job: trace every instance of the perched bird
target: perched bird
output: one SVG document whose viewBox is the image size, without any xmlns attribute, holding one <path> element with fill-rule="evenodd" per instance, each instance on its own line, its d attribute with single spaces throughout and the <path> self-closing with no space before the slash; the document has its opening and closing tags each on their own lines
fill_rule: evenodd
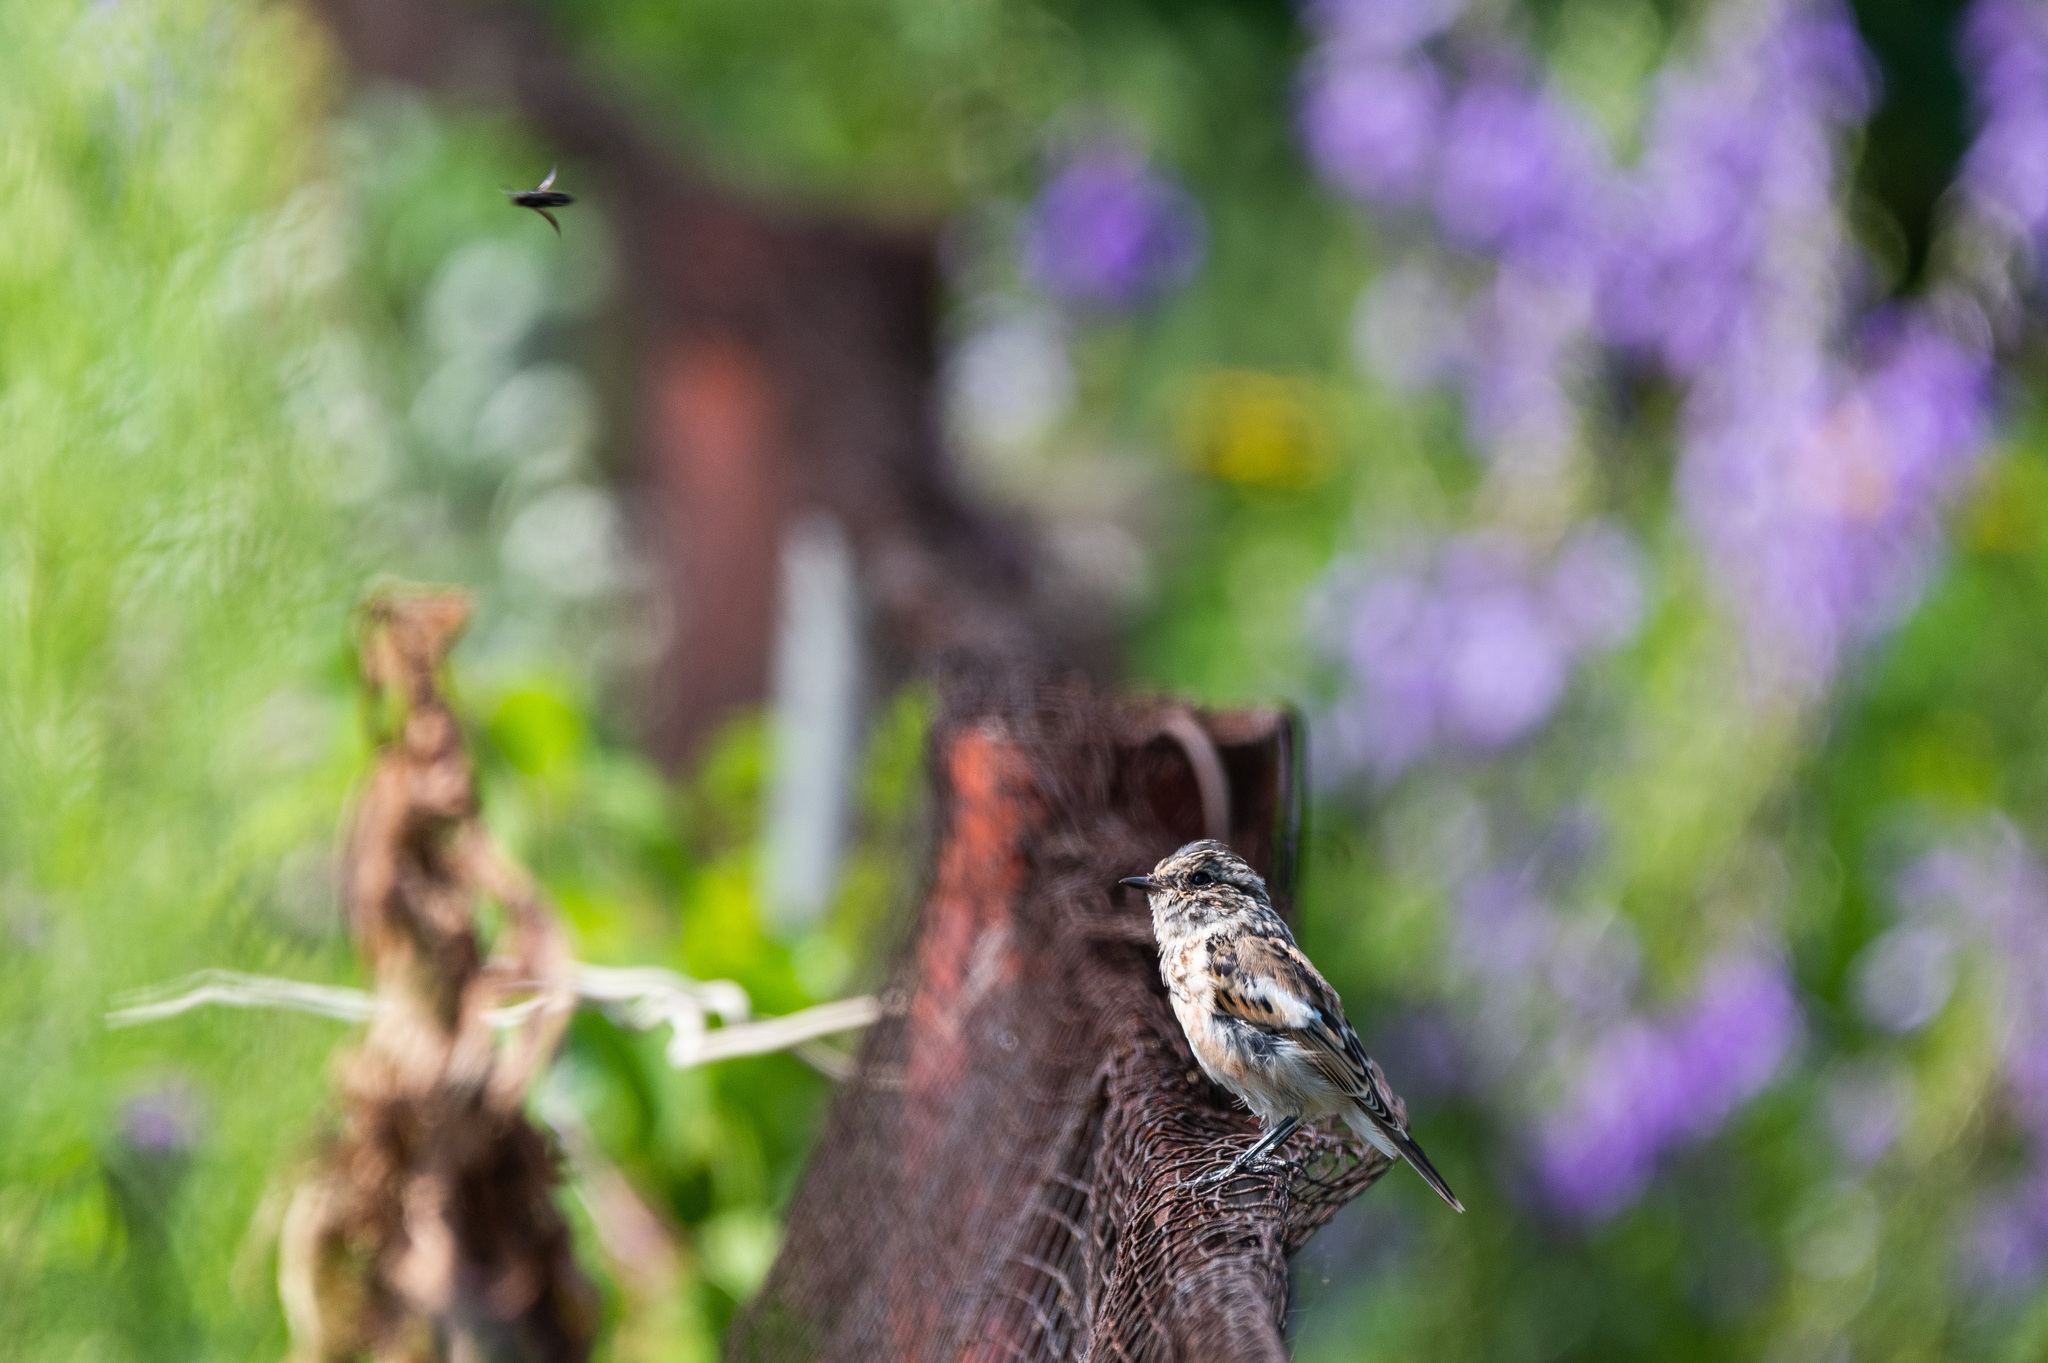
<svg viewBox="0 0 2048 1363">
<path fill-rule="evenodd" d="M 572 195 L 552 189 L 559 167 L 551 167 L 550 171 L 535 189 L 526 191 L 504 191 L 514 205 L 532 209 L 550 222 L 559 236 L 561 232 L 559 221 L 547 210 L 569 205 L 575 202 Z"/>
<path fill-rule="evenodd" d="M 1242 859 L 1214 839 L 1191 842 L 1160 862 L 1150 874 L 1119 881 L 1147 892 L 1171 1003 L 1203 1071 L 1245 1103 L 1263 1121 L 1265 1134 L 1225 1169 L 1198 1180 L 1203 1185 L 1221 1182 L 1248 1166 L 1257 1166 L 1305 1121 L 1331 1113 L 1343 1118 L 1361 1137 L 1392 1159 L 1405 1159 L 1453 1209 L 1463 1212 L 1462 1205 L 1410 1135 L 1386 1080 L 1344 1017 L 1340 998 L 1300 949 L 1271 905 L 1264 881 Z"/>
</svg>

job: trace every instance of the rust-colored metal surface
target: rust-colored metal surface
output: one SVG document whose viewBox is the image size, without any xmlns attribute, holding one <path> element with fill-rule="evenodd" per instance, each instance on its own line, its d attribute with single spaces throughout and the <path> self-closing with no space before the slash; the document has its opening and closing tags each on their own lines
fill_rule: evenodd
<svg viewBox="0 0 2048 1363">
<path fill-rule="evenodd" d="M 1215 1190 L 1189 1190 L 1187 1181 L 1231 1158 L 1256 1131 L 1251 1116 L 1199 1074 L 1163 995 L 1146 905 L 1113 883 L 1212 828 L 1220 793 L 1227 837 L 1285 893 L 1291 862 L 1297 739 L 1290 717 L 1273 711 L 1205 715 L 1173 706 L 1105 707 L 1079 692 L 1051 692 L 1008 708 L 959 704 L 934 739 L 943 833 L 922 918 L 854 1078 L 842 1089 L 812 1166 L 789 1211 L 788 1241 L 765 1290 L 729 1339 L 730 1359 L 1282 1359 L 1287 1256 L 1386 1166 L 1346 1131 L 1320 1126 L 1289 1143 L 1295 1174 L 1248 1173 Z"/>
</svg>

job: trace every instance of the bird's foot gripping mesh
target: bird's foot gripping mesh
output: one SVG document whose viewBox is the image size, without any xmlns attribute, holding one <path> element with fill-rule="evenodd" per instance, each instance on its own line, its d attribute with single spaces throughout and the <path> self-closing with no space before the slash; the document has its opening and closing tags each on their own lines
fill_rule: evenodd
<svg viewBox="0 0 2048 1363">
<path fill-rule="evenodd" d="M 1258 1131 L 1252 1117 L 1199 1073 L 1165 998 L 1143 897 L 1113 885 L 1192 838 L 1221 835 L 1267 876 L 1284 911 L 1291 882 L 1298 750 L 1290 717 L 1273 711 L 1202 715 L 1171 706 L 1111 711 L 1080 697 L 1062 696 L 1003 711 L 957 714 L 942 723 L 933 744 L 941 837 L 928 898 L 856 1072 L 840 1092 L 811 1167 L 790 1208 L 788 1240 L 761 1297 L 733 1329 L 732 1359 L 1281 1359 L 1288 1256 L 1387 1164 L 1341 1127 L 1306 1127 L 1284 1146 L 1285 1165 L 1193 1187 L 1239 1154 Z"/>
</svg>

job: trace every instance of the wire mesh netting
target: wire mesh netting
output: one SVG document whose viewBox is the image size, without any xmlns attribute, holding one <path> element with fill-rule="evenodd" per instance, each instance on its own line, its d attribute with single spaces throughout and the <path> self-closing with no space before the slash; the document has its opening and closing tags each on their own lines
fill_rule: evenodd
<svg viewBox="0 0 2048 1363">
<path fill-rule="evenodd" d="M 1248 1113 L 1199 1073 L 1165 998 L 1146 904 L 1113 884 L 1195 837 L 1223 835 L 1271 880 L 1281 909 L 1289 908 L 1300 771 L 1293 720 L 1277 711 L 1201 715 L 1173 706 L 1113 709 L 1084 695 L 1062 691 L 1007 705 L 956 702 L 933 739 L 940 838 L 928 896 L 854 1075 L 843 1087 L 789 1215 L 786 1246 L 759 1298 L 728 1339 L 731 1359 L 1281 1359 L 1288 1256 L 1387 1165 L 1347 1131 L 1319 1124 L 1289 1141 L 1293 1173 L 1247 1172 L 1213 1189 L 1186 1186 L 1240 1152 L 1257 1127 Z"/>
</svg>

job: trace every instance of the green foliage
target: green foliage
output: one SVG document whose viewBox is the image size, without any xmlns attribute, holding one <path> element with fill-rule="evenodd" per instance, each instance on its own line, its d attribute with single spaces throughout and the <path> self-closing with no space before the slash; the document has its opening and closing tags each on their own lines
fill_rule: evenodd
<svg viewBox="0 0 2048 1363">
<path fill-rule="evenodd" d="M 769 1014 L 875 986 L 918 866 L 926 695 L 895 696 L 873 715 L 851 846 L 831 911 L 801 931 L 771 931 L 756 893 L 767 721 L 738 720 L 681 783 L 636 757 L 612 687 L 633 656 L 630 580 L 605 555 L 612 294 L 603 202 L 583 202 L 562 241 L 498 196 L 553 160 L 515 130 L 386 92 L 345 100 L 322 40 L 292 10 L 239 0 L 34 1 L 0 8 L 0 318 L 0 1136 L 0 1332 L 25 1358 L 277 1357 L 286 1347 L 270 1270 L 280 1196 L 331 1118 L 326 1066 L 346 1032 L 316 1019 L 213 1010 L 126 1032 L 102 1024 L 114 994 L 206 966 L 359 983 L 333 898 L 332 833 L 370 753 L 347 644 L 349 612 L 375 574 L 458 583 L 477 595 L 477 621 L 451 667 L 491 826 L 558 902 L 582 959 L 737 980 Z M 2031 406 L 1951 532 L 1952 559 L 1911 621 L 1869 653 L 1826 707 L 1761 716 L 1731 703 L 1730 632 L 1670 512 L 1670 392 L 1631 392 L 1636 420 L 1590 430 L 1581 499 L 1638 531 L 1659 593 L 1635 642 L 1583 669 L 1561 714 L 1511 762 L 1435 765 L 1384 789 L 1325 794 L 1315 806 L 1301 933 L 1376 1048 L 1405 1018 L 1485 1005 L 1445 971 L 1455 833 L 1481 800 L 1515 807 L 1535 826 L 1591 806 L 1607 842 L 1574 897 L 1631 925 L 1652 1004 L 1682 994 L 1707 944 L 1769 914 L 1786 932 L 1810 1029 L 1805 1062 L 1712 1138 L 1669 1159 L 1638 1204 L 1595 1226 L 1562 1226 L 1528 1197 L 1518 1149 L 1471 1082 L 1431 1088 L 1397 1068 L 1426 1143 L 1475 1210 L 1455 1220 L 1399 1176 L 1346 1213 L 1304 1260 L 1295 1340 L 1302 1358 L 2037 1357 L 2048 1340 L 2048 1306 L 1976 1294 L 1956 1268 L 1957 1231 L 1975 1198 L 2021 1163 L 1996 1071 L 1997 1018 L 1983 966 L 1967 966 L 1940 1017 L 1905 1042 L 1879 1034 L 1852 1006 L 1854 961 L 1892 921 L 1892 875 L 1931 834 L 2001 811 L 2028 830 L 2048 823 L 2040 603 L 2048 597 L 2048 429 Z M 1351 310 L 1379 260 L 1373 230 L 1308 182 L 1288 112 L 1302 36 L 1280 0 L 616 4 L 542 8 L 651 124 L 737 182 L 901 218 L 964 213 L 948 251 L 963 306 L 1024 299 L 1008 231 L 1046 145 L 1080 124 L 1123 123 L 1202 200 L 1209 255 L 1189 287 L 1146 313 L 1068 326 L 1077 397 L 1036 464 L 969 470 L 1061 517 L 1120 518 L 1145 536 L 1127 631 L 1135 680 L 1216 703 L 1334 695 L 1315 594 L 1334 564 L 1463 525 L 1481 479 L 1451 406 L 1360 380 Z M 702 1359 L 763 1274 L 830 1086 L 789 1055 L 676 1073 L 652 1037 L 591 1012 L 576 1019 L 546 1096 L 579 1112 L 601 1153 L 676 1232 L 682 1273 L 652 1289 L 616 1271 L 580 1201 L 566 1203 L 609 1308 L 608 1357 Z M 1893 81 L 1860 163 L 1858 223 L 1887 271 L 1909 275 L 1960 134 L 1960 95 L 1928 14 L 1873 0 L 1858 7 Z M 1542 0 L 1521 16 L 1564 88 L 1624 153 L 1639 132 L 1645 75 L 1710 7 L 1625 0 Z M 1864 1061 L 1898 1065 L 1912 1093 L 1900 1139 L 1866 1174 L 1848 1177 L 1826 1129 L 1830 1084 Z M 586 555 L 534 565 L 564 523 L 592 530 Z"/>
<path fill-rule="evenodd" d="M 451 670 L 492 825 L 556 895 L 585 960 L 668 966 L 740 980 L 763 1012 L 785 1012 L 857 987 L 875 928 L 896 907 L 918 798 L 924 704 L 906 696 L 879 723 L 843 902 L 812 931 L 782 940 L 760 930 L 751 844 L 762 762 L 759 726 L 736 730 L 701 782 L 680 791 L 637 756 L 595 704 L 618 604 L 550 597 L 500 549 L 537 481 L 581 478 L 594 442 L 576 431 L 508 463 L 490 443 L 487 400 L 562 351 L 605 288 L 603 257 L 551 251 L 506 216 L 495 178 L 524 177 L 541 157 L 500 128 L 448 121 L 406 101 L 377 101 L 334 121 L 330 56 L 295 10 L 166 1 L 122 6 L 31 4 L 0 11 L 0 190 L 11 205 L 0 271 L 0 835 L 0 1221 L 0 1320 L 11 1356 L 96 1358 L 277 1357 L 286 1349 L 271 1263 L 282 1197 L 331 1118 L 326 1065 L 347 1033 L 321 1019 L 212 1010 L 122 1032 L 102 1022 L 117 993 L 211 966 L 349 984 L 357 975 L 335 903 L 330 852 L 347 795 L 369 758 L 348 644 L 350 612 L 375 574 L 458 581 L 478 593 L 479 617 Z M 760 1279 L 828 1084 L 796 1059 L 776 1056 L 677 1075 L 653 1038 L 578 1019 L 557 1077 L 636 1189 L 676 1228 L 686 1275 L 651 1301 L 627 1297 L 586 1221 L 580 1239 L 621 1323 L 607 1347 L 619 1357 L 711 1358 L 718 1327 Z"/>
<path fill-rule="evenodd" d="M 361 748 L 351 740 L 335 649 L 362 570 L 331 492 L 343 452 L 323 422 L 320 365 L 338 273 L 330 199 L 312 181 L 317 96 L 330 74 L 291 13 L 276 9 L 224 17 L 207 4 L 9 6 L 0 18 L 0 102 L 9 131 L 0 170 L 14 240 L 0 268 L 0 411 L 0 800 L 0 1085 L 0 1326 L 22 1356 L 160 1357 L 279 1352 L 283 1343 L 260 1254 L 245 1248 L 266 1186 L 288 1170 L 313 1127 L 332 1030 L 309 1019 L 200 1018 L 176 1032 L 108 1033 L 100 1020 L 111 993 L 212 964 L 329 978 L 347 971 L 347 956 L 285 869 L 305 848 L 324 848 Z M 172 1084 L 207 1135 L 186 1154 L 147 1155 L 120 1140 L 124 1100 Z"/>
</svg>

